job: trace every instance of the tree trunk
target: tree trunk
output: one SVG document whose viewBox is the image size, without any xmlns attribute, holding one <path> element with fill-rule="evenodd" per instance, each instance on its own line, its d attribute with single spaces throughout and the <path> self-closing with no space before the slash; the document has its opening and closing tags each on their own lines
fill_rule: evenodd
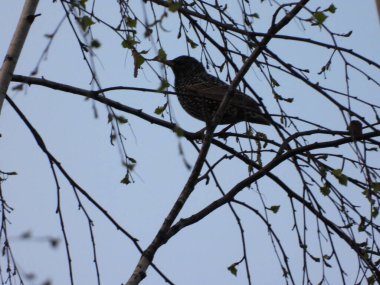
<svg viewBox="0 0 380 285">
<path fill-rule="evenodd" d="M 14 71 L 19 57 L 28 33 L 30 27 L 35 17 L 35 13 L 39 0 L 26 0 L 17 26 L 11 42 L 10 44 L 2 66 L 0 70 L 0 114 L 2 108 L 3 102 Z"/>
</svg>

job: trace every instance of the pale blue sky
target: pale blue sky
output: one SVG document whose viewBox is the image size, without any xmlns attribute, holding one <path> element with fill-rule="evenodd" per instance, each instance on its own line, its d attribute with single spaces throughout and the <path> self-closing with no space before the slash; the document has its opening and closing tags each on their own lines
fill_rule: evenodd
<svg viewBox="0 0 380 285">
<path fill-rule="evenodd" d="M 137 160 L 135 183 L 125 186 L 119 183 L 125 172 L 121 167 L 118 150 L 109 143 L 110 128 L 104 107 L 96 103 L 100 115 L 99 119 L 94 119 L 91 103 L 81 97 L 44 88 L 32 86 L 21 92 L 8 92 L 44 139 L 47 146 L 77 182 L 87 191 L 126 229 L 140 240 L 140 244 L 144 249 L 151 241 L 187 179 L 189 172 L 184 165 L 178 149 L 179 141 L 184 148 L 187 160 L 193 165 L 197 155 L 190 143 L 168 131 L 126 114 L 131 126 L 122 126 L 128 154 Z M 47 159 L 37 146 L 30 133 L 6 102 L 0 117 L 0 170 L 5 171 L 16 171 L 19 175 L 9 178 L 3 185 L 4 196 L 14 210 L 10 215 L 9 236 L 14 237 L 28 230 L 37 236 L 61 236 L 58 217 L 55 211 L 57 206 L 55 185 Z M 246 284 L 243 264 L 239 268 L 238 276 L 234 277 L 225 268 L 242 257 L 238 227 L 229 210 L 225 208 L 215 212 L 199 223 L 184 230 L 160 249 L 154 261 L 175 284 L 187 285 L 194 284 Z M 103 284 L 119 284 L 127 280 L 140 256 L 130 241 L 118 231 L 91 205 L 82 196 L 82 201 L 95 223 L 94 230 Z M 338 0 L 333 2 L 338 9 L 336 15 L 326 21 L 336 32 L 345 33 L 353 29 L 352 39 L 342 40 L 343 46 L 351 48 L 373 60 L 380 62 L 379 22 L 373 1 Z M 95 29 L 95 36 L 102 42 L 102 48 L 98 50 L 97 70 L 103 87 L 118 85 L 157 88 L 160 82 L 146 66 L 135 79 L 130 54 L 120 47 L 120 40 L 103 28 Z M 53 43 L 47 59 L 42 64 L 37 76 L 90 90 L 90 76 L 69 26 L 66 22 Z M 62 204 L 72 257 L 76 284 L 96 284 L 87 222 L 76 201 L 69 184 L 59 175 L 62 191 Z M 15 240 L 12 245 L 18 266 L 27 272 L 37 272 L 38 281 L 29 284 L 38 284 L 51 277 L 54 284 L 69 284 L 67 262 L 63 245 L 52 251 L 46 243 L 23 242 Z M 250 255 L 251 273 L 255 284 L 283 284 L 281 272 L 264 225 L 255 216 L 240 207 L 239 212 L 244 222 Z M 42 0 L 37 11 L 43 15 L 35 19 L 15 73 L 29 76 L 47 42 L 44 34 L 52 32 L 63 15 L 61 4 Z M 323 101 L 299 84 L 283 81 L 281 91 L 284 96 L 296 98 L 295 104 L 287 107 L 291 114 L 305 116 L 344 131 L 344 122 L 337 116 L 332 116 L 332 110 L 326 109 Z M 268 205 L 281 204 L 280 214 L 271 216 L 271 221 L 284 235 L 284 244 L 295 249 L 289 251 L 290 263 L 297 266 L 295 272 L 302 272 L 302 259 L 292 227 L 288 200 L 285 194 L 265 178 L 260 181 Z M 309 45 L 276 41 L 269 46 L 302 67 L 318 71 L 330 53 L 313 51 Z M 3 0 L 0 11 L 0 59 L 4 56 L 20 13 L 23 1 Z M 163 95 L 128 91 L 110 93 L 109 97 L 153 115 L 155 108 L 165 102 Z M 220 196 L 214 185 L 201 183 L 191 197 L 180 216 L 185 218 Z M 246 167 L 232 160 L 219 174 L 224 189 L 228 189 L 247 175 Z M 171 100 L 175 118 L 184 129 L 198 131 L 204 124 L 186 115 L 173 96 Z M 247 78 L 253 82 L 271 113 L 277 113 L 276 104 L 266 89 L 261 74 L 251 72 Z M 184 43 L 172 40 L 177 28 L 173 25 L 162 40 L 169 57 L 174 57 L 186 53 Z M 363 80 L 357 82 L 353 73 L 352 80 L 352 92 L 378 96 L 370 84 L 362 85 Z M 111 20 L 118 8 L 107 1 L 96 1 L 100 11 Z M 282 32 L 297 33 L 306 37 L 316 36 L 325 39 L 316 28 L 310 32 L 303 32 L 301 27 L 293 24 Z M 239 198 L 261 208 L 257 192 L 247 189 Z M 262 20 L 258 22 L 257 31 L 265 31 L 269 16 L 267 4 L 259 9 Z M 152 269 L 142 284 L 165 284 Z M 295 180 L 284 166 L 274 172 L 283 173 L 285 182 Z M 327 274 L 334 284 L 341 284 L 336 272 Z M 334 69 L 332 78 L 326 81 L 326 85 L 337 84 Z M 273 135 L 269 127 L 259 125 L 258 130 Z M 210 155 L 211 162 L 221 153 L 213 148 Z M 315 6 L 324 5 L 323 1 L 311 1 Z M 347 257 L 346 265 L 349 269 L 352 256 Z M 191 55 L 199 58 L 199 52 L 196 48 Z M 298 285 L 302 275 L 298 273 L 295 277 Z M 169 81 L 173 83 L 173 75 L 169 72 Z M 348 249 L 343 246 L 337 250 L 344 252 Z"/>
</svg>

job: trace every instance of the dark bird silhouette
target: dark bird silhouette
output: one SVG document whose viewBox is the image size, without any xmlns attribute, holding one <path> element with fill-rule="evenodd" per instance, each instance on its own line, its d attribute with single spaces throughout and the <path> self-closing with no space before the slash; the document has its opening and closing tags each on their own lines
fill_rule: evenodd
<svg viewBox="0 0 380 285">
<path fill-rule="evenodd" d="M 175 89 L 177 93 L 180 104 L 188 114 L 206 123 L 210 122 L 217 110 L 224 96 L 229 89 L 229 85 L 208 73 L 202 64 L 197 60 L 188 56 L 181 56 L 171 60 L 164 61 L 163 63 L 171 67 L 175 76 Z M 260 124 L 267 125 L 271 124 L 271 118 L 261 111 L 257 102 L 249 96 L 237 90 L 235 90 L 233 95 L 228 103 L 223 116 L 218 124 L 235 124 L 239 122 L 244 121 Z"/>
</svg>

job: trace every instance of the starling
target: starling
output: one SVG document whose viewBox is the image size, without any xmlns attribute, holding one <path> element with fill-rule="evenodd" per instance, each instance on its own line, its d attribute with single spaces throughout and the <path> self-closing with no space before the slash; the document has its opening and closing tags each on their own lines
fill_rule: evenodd
<svg viewBox="0 0 380 285">
<path fill-rule="evenodd" d="M 168 60 L 163 63 L 171 67 L 175 76 L 175 89 L 177 93 L 180 104 L 188 114 L 206 123 L 210 122 L 217 110 L 224 96 L 229 89 L 229 85 L 220 80 L 214 76 L 210 75 L 199 61 L 189 56 L 181 56 L 172 60 Z M 218 124 L 234 124 L 243 121 L 266 125 L 270 125 L 271 119 L 260 110 L 259 105 L 255 100 L 240 91 L 236 90 L 228 103 L 223 116 Z"/>
</svg>

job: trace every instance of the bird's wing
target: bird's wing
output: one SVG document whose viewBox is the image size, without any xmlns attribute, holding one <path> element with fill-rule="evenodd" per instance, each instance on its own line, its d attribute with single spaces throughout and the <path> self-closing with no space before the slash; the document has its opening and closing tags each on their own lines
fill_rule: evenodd
<svg viewBox="0 0 380 285">
<path fill-rule="evenodd" d="M 228 92 L 229 86 L 223 82 L 212 82 L 215 84 L 210 84 L 210 82 L 194 83 L 196 84 L 187 85 L 186 88 L 189 92 L 189 93 L 206 98 L 217 101 L 221 101 L 224 95 Z M 258 103 L 254 99 L 247 95 L 235 89 L 233 97 L 230 99 L 230 104 L 236 106 L 236 107 L 253 109 L 260 113 L 261 113 Z"/>
</svg>

